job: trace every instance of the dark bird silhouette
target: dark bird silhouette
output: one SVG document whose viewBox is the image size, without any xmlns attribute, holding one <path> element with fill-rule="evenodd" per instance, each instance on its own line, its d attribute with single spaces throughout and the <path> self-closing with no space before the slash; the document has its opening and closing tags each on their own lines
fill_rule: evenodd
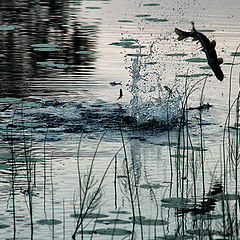
<svg viewBox="0 0 240 240">
<path fill-rule="evenodd" d="M 123 92 L 121 88 L 120 90 L 120 94 L 118 98 L 118 100 L 123 97 Z"/>
</svg>

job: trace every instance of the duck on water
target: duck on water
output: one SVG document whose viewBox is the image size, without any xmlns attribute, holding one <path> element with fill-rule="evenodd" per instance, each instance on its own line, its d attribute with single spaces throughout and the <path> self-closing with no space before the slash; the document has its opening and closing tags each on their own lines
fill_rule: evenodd
<svg viewBox="0 0 240 240">
<path fill-rule="evenodd" d="M 208 62 L 208 64 L 211 68 L 215 75 L 218 80 L 222 81 L 224 77 L 224 75 L 220 66 L 223 62 L 223 59 L 221 58 L 217 58 L 216 49 L 215 51 L 216 42 L 215 40 L 211 41 L 203 34 L 199 32 L 195 29 L 194 24 L 195 23 L 191 22 L 193 26 L 191 32 L 188 32 L 175 28 L 175 32 L 178 36 L 178 39 L 179 41 L 192 36 L 193 40 L 196 40 L 200 42 L 206 55 Z"/>
</svg>

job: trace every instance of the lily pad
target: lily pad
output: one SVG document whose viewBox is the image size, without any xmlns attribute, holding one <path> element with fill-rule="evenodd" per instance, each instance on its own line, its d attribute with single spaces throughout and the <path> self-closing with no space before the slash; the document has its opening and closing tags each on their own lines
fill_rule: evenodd
<svg viewBox="0 0 240 240">
<path fill-rule="evenodd" d="M 232 56 L 240 56 L 240 52 L 233 52 L 229 55 Z"/>
<path fill-rule="evenodd" d="M 86 214 L 85 218 L 95 218 L 93 219 L 99 218 L 103 218 L 110 217 L 108 215 L 99 213 L 90 213 Z M 81 214 L 77 213 L 75 214 L 70 214 L 71 217 L 77 218 L 81 217 Z"/>
<path fill-rule="evenodd" d="M 126 54 L 126 56 L 137 57 L 144 57 L 149 55 L 146 54 L 139 54 L 141 53 L 137 54 L 138 53 L 134 54 Z"/>
<path fill-rule="evenodd" d="M 207 62 L 207 59 L 203 58 L 191 58 L 184 60 L 188 62 L 200 63 Z"/>
<path fill-rule="evenodd" d="M 183 53 L 174 53 L 170 54 L 165 54 L 165 56 L 173 56 L 171 57 L 177 56 L 175 57 L 181 56 L 179 57 L 187 56 L 187 54 Z"/>
<path fill-rule="evenodd" d="M 12 30 L 24 28 L 22 26 L 16 25 L 1 25 L 0 27 L 0 31 L 7 31 Z"/>
<path fill-rule="evenodd" d="M 0 229 L 6 228 L 10 227 L 10 225 L 4 224 L 0 224 Z"/>
<path fill-rule="evenodd" d="M 118 22 L 126 23 L 130 23 L 134 21 L 130 20 L 118 20 Z"/>
<path fill-rule="evenodd" d="M 104 235 L 108 235 L 112 236 L 117 235 L 119 236 L 124 235 L 130 235 L 132 232 L 128 230 L 124 229 L 116 228 L 107 228 L 105 229 L 96 229 L 94 232 L 94 233 Z"/>
<path fill-rule="evenodd" d="M 215 30 L 209 29 L 202 29 L 197 31 L 201 32 L 215 32 Z"/>
<path fill-rule="evenodd" d="M 144 216 L 140 217 L 142 216 L 136 216 L 135 219 L 135 223 L 141 225 L 165 225 L 169 224 L 169 222 L 165 220 L 157 219 L 153 219 L 145 218 Z M 129 217 L 129 219 L 133 221 L 134 219 L 133 217 Z"/>
<path fill-rule="evenodd" d="M 99 219 L 94 222 L 99 223 L 100 223 L 108 225 L 109 224 L 129 224 L 130 222 L 130 221 L 118 219 Z"/>
<path fill-rule="evenodd" d="M 84 50 L 75 52 L 76 54 L 80 54 L 85 55 L 96 53 L 96 51 Z"/>
<path fill-rule="evenodd" d="M 102 8 L 100 7 L 86 7 L 86 9 L 96 9 L 97 10 Z"/>
<path fill-rule="evenodd" d="M 43 43 L 39 44 L 32 44 L 31 47 L 36 48 L 54 48 L 58 47 L 58 44 L 48 44 Z"/>
<path fill-rule="evenodd" d="M 221 200 L 225 200 L 227 201 L 230 200 L 228 201 L 233 200 L 238 200 L 240 199 L 240 195 L 236 194 L 227 194 L 222 193 L 212 196 L 216 199 Z"/>
<path fill-rule="evenodd" d="M 36 48 L 32 49 L 35 51 L 44 52 L 51 52 L 60 51 L 60 49 L 59 48 L 45 47 L 47 48 L 43 47 L 39 47 L 41 48 Z"/>
<path fill-rule="evenodd" d="M 63 223 L 62 222 L 62 221 L 54 219 L 40 219 L 42 220 L 37 220 L 36 223 L 40 225 L 55 225 Z"/>
<path fill-rule="evenodd" d="M 138 14 L 140 15 L 135 15 L 135 17 L 150 17 L 152 15 L 146 14 Z"/>
<path fill-rule="evenodd" d="M 152 18 L 145 18 L 146 21 L 155 22 L 165 22 L 170 21 L 166 19 Z"/>
<path fill-rule="evenodd" d="M 190 199 L 182 198 L 177 198 L 174 197 L 170 198 L 164 198 L 161 200 L 163 203 L 162 207 L 175 208 L 190 208 L 194 206 L 194 205 L 191 204 L 191 200 Z"/>
<path fill-rule="evenodd" d="M 118 214 L 129 214 L 131 213 L 125 210 L 111 210 L 113 211 L 109 211 L 109 213 Z"/>
<path fill-rule="evenodd" d="M 143 4 L 143 6 L 160 6 L 160 4 L 156 3 L 150 3 L 146 4 Z"/>
<path fill-rule="evenodd" d="M 159 184 L 143 184 L 139 186 L 141 187 L 139 188 L 148 189 L 158 189 L 162 187 L 166 187 L 166 186 Z"/>
</svg>

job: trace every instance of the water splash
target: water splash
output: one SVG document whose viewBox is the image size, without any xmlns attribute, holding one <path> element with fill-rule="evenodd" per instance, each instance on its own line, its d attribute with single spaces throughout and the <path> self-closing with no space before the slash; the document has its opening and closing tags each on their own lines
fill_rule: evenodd
<svg viewBox="0 0 240 240">
<path fill-rule="evenodd" d="M 180 113 L 180 105 L 183 94 L 179 89 L 181 83 L 175 79 L 176 72 L 171 68 L 168 68 L 169 63 L 165 59 L 161 59 L 161 54 L 157 53 L 156 45 L 159 44 L 159 39 L 151 45 L 148 56 L 146 57 L 141 57 L 141 48 L 139 52 L 139 56 L 133 59 L 132 60 L 132 64 L 130 68 L 130 74 L 132 78 L 132 82 L 128 85 L 130 93 L 132 94 L 132 98 L 130 101 L 130 114 L 138 125 L 149 124 L 166 125 L 176 123 Z"/>
</svg>

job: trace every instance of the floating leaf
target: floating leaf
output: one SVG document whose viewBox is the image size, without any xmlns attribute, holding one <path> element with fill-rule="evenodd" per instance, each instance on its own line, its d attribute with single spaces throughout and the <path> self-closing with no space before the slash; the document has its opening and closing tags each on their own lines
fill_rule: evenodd
<svg viewBox="0 0 240 240">
<path fill-rule="evenodd" d="M 24 28 L 22 26 L 16 25 L 3 25 L 1 26 L 0 27 L 0 31 L 7 31 L 12 30 Z"/>
<path fill-rule="evenodd" d="M 113 211 L 109 211 L 109 213 L 118 214 L 130 214 L 130 212 L 123 210 L 111 210 Z"/>
<path fill-rule="evenodd" d="M 164 220 L 156 219 L 152 219 L 146 218 L 142 216 L 136 216 L 135 219 L 135 223 L 141 225 L 165 225 L 169 224 L 169 222 Z M 133 222 L 134 220 L 134 218 L 133 217 L 129 217 L 129 220 L 130 218 Z"/>
<path fill-rule="evenodd" d="M 240 52 L 232 52 L 230 56 L 240 56 Z"/>
<path fill-rule="evenodd" d="M 11 227 L 9 226 L 11 225 L 4 224 L 0 224 L 0 229 L 5 228 Z"/>
<path fill-rule="evenodd" d="M 86 7 L 86 9 L 97 9 L 95 10 L 100 9 L 101 9 L 101 7 Z"/>
<path fill-rule="evenodd" d="M 190 204 L 191 202 L 191 200 L 190 199 L 182 198 L 176 198 L 172 197 L 174 198 L 164 198 L 161 200 L 163 203 L 162 207 L 175 208 L 190 208 L 194 206 L 195 205 Z"/>
<path fill-rule="evenodd" d="M 148 189 L 158 189 L 162 187 L 166 187 L 166 186 L 159 184 L 143 184 L 139 186 L 141 187 L 139 188 Z"/>
<path fill-rule="evenodd" d="M 146 4 L 143 4 L 143 6 L 160 6 L 160 4 L 156 3 L 150 3 Z"/>
<path fill-rule="evenodd" d="M 184 57 L 182 56 L 187 56 L 187 54 L 183 53 L 173 53 L 171 54 L 165 54 L 165 56 L 173 56 L 171 57 L 177 56 Z"/>
<path fill-rule="evenodd" d="M 77 54 L 83 54 L 84 55 L 96 53 L 96 51 L 84 50 L 75 52 Z"/>
<path fill-rule="evenodd" d="M 107 224 L 105 225 L 112 224 L 126 224 L 130 223 L 130 221 L 118 219 L 101 219 L 94 221 L 97 223 Z"/>
<path fill-rule="evenodd" d="M 152 15 L 146 14 L 138 14 L 140 15 L 135 15 L 135 17 L 150 17 Z"/>
<path fill-rule="evenodd" d="M 197 31 L 201 32 L 215 32 L 215 30 L 209 29 L 202 29 Z"/>
<path fill-rule="evenodd" d="M 207 62 L 207 59 L 203 58 L 188 58 L 190 59 L 186 59 L 185 61 L 190 62 L 195 62 L 197 63 L 200 62 L 198 63 Z"/>
<path fill-rule="evenodd" d="M 31 47 L 36 48 L 54 48 L 58 47 L 58 44 L 48 44 L 43 43 L 39 44 L 32 44 Z"/>
<path fill-rule="evenodd" d="M 36 223 L 40 225 L 55 225 L 63 223 L 62 222 L 62 221 L 54 219 L 40 219 L 42 220 L 37 220 Z"/>
<path fill-rule="evenodd" d="M 134 21 L 130 20 L 118 20 L 118 22 L 126 23 L 130 23 Z"/>
<path fill-rule="evenodd" d="M 48 66 L 60 68 L 67 68 L 70 66 L 66 64 L 57 64 L 53 62 L 49 61 L 45 61 L 47 62 L 37 62 L 37 64 L 45 66 Z"/>
<path fill-rule="evenodd" d="M 124 229 L 116 228 L 107 228 L 105 229 L 96 229 L 94 232 L 94 233 L 104 235 L 110 235 L 112 236 L 117 235 L 121 236 L 119 235 L 130 235 L 132 232 L 128 230 Z"/>
<path fill-rule="evenodd" d="M 144 57 L 149 55 L 146 54 L 139 54 L 141 53 L 137 54 L 138 53 L 134 54 L 126 54 L 126 56 L 137 57 Z"/>
<path fill-rule="evenodd" d="M 97 25 L 84 25 L 86 26 L 82 26 L 79 28 L 86 29 L 93 29 L 97 28 Z"/>
<path fill-rule="evenodd" d="M 165 22 L 170 21 L 166 19 L 152 18 L 145 18 L 146 21 L 157 22 Z"/>
<path fill-rule="evenodd" d="M 99 218 L 103 218 L 110 217 L 108 215 L 99 213 L 87 213 L 85 217 L 86 218 L 95 218 L 93 219 Z M 70 214 L 70 216 L 75 218 L 79 218 L 83 215 L 78 213 L 77 213 L 75 214 Z"/>
<path fill-rule="evenodd" d="M 221 194 L 214 195 L 213 198 L 220 200 L 227 200 L 225 201 L 232 200 L 238 200 L 240 199 L 240 195 L 236 194 L 229 194 L 219 193 Z"/>
<path fill-rule="evenodd" d="M 45 52 L 49 52 L 60 51 L 60 49 L 59 48 L 55 48 L 47 47 L 46 48 L 42 47 L 43 48 L 35 48 L 32 50 L 36 51 Z"/>
</svg>

